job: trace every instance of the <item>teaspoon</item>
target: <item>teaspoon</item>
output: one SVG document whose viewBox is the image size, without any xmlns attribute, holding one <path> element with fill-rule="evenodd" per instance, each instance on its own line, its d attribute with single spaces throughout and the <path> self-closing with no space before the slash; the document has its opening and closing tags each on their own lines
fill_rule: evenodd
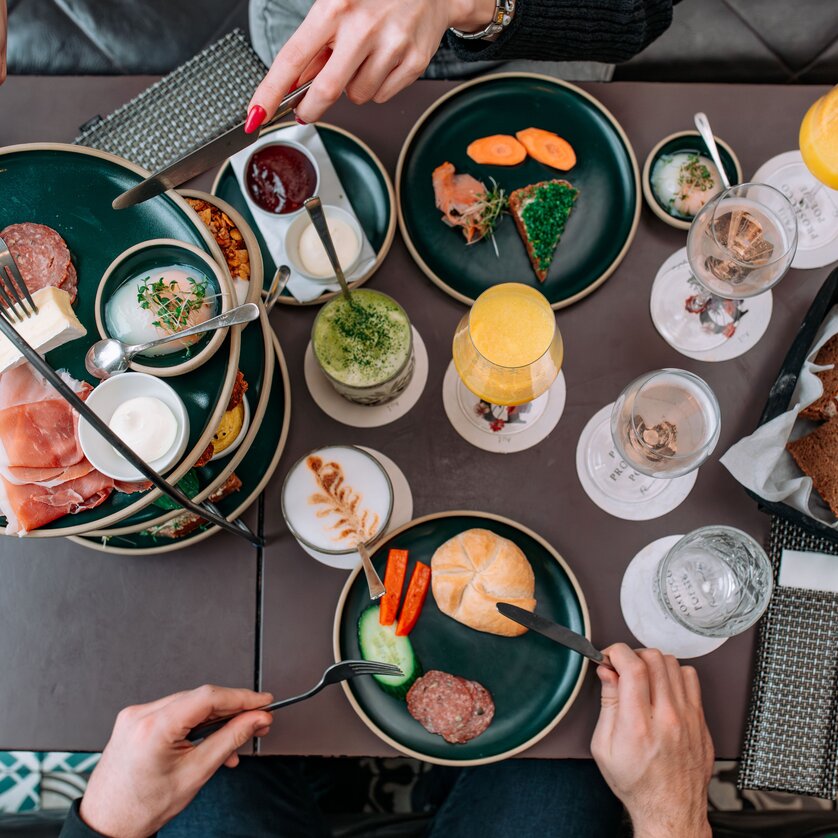
<svg viewBox="0 0 838 838">
<path fill-rule="evenodd" d="M 702 138 L 719 173 L 723 185 L 726 190 L 730 188 L 731 184 L 728 177 L 723 163 L 708 119 L 705 113 L 699 112 L 694 115 L 694 121 L 697 129 Z"/>
</svg>

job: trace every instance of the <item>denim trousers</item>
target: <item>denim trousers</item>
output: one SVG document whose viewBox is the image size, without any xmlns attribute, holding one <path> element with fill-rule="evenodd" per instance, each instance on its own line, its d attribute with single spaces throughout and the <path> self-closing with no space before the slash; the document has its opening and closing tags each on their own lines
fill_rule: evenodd
<svg viewBox="0 0 838 838">
<path fill-rule="evenodd" d="M 594 763 L 589 760 L 535 760 L 517 759 L 471 768 L 446 770 L 445 792 L 434 789 L 435 803 L 414 799 L 414 810 L 434 812 L 427 834 L 428 838 L 611 838 L 620 834 L 621 806 L 606 785 Z M 307 767 L 305 758 L 263 757 L 244 757 L 236 769 L 221 768 L 190 805 L 159 833 L 160 838 L 326 838 L 331 835 L 327 820 L 318 807 L 318 779 Z"/>
</svg>

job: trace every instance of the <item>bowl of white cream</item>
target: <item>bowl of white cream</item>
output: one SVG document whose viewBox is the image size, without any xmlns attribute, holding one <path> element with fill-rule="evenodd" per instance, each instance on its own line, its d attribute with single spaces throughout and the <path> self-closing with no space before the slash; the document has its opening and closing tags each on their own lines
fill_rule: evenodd
<svg viewBox="0 0 838 838">
<path fill-rule="evenodd" d="M 307 213 L 298 216 L 288 227 L 285 238 L 285 249 L 287 258 L 292 268 L 297 272 L 311 279 L 324 282 L 333 282 L 336 276 L 322 243 Z M 362 248 L 362 233 L 359 223 L 353 214 L 337 206 L 325 205 L 323 208 L 338 260 L 346 276 L 356 267 L 360 257 Z"/>
<path fill-rule="evenodd" d="M 161 379 L 144 373 L 128 372 L 101 382 L 88 396 L 86 403 L 128 447 L 158 473 L 164 473 L 170 470 L 184 454 L 189 439 L 189 420 L 185 405 L 174 389 Z M 86 457 L 97 470 L 113 479 L 128 482 L 141 482 L 146 478 L 132 465 L 84 419 L 80 417 L 78 430 L 80 445 Z"/>
</svg>

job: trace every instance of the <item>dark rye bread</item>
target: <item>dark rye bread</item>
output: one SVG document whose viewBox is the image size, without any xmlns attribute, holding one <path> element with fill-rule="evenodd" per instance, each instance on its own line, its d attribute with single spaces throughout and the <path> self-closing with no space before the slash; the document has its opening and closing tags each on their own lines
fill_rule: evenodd
<svg viewBox="0 0 838 838">
<path fill-rule="evenodd" d="M 529 185 L 513 191 L 509 197 L 509 208 L 519 233 L 526 247 L 528 256 L 538 280 L 543 283 L 547 276 L 552 260 L 579 191 L 567 181 L 562 179 L 554 179 Z M 532 223 L 525 219 L 524 210 L 532 204 L 540 204 L 539 210 L 543 210 L 539 229 L 533 229 Z M 542 249 L 540 258 L 537 250 Z"/>
<path fill-rule="evenodd" d="M 832 369 L 825 370 L 815 373 L 821 380 L 823 387 L 823 393 L 820 398 L 799 413 L 802 417 L 818 421 L 826 421 L 838 415 L 838 335 L 835 335 L 826 342 L 818 352 L 815 358 L 815 363 L 822 366 L 833 365 Z"/>
<path fill-rule="evenodd" d="M 812 479 L 814 488 L 828 505 L 834 514 L 838 517 L 838 417 L 823 424 L 807 435 L 786 445 L 787 449 L 801 470 Z"/>
</svg>

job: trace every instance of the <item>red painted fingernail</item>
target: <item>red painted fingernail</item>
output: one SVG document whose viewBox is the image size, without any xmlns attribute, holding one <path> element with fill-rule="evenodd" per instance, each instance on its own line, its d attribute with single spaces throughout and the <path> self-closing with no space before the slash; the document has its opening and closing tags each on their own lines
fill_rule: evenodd
<svg viewBox="0 0 838 838">
<path fill-rule="evenodd" d="M 300 117 L 295 116 L 295 119 L 298 124 L 303 125 L 307 125 L 307 123 L 299 118 Z"/>
<path fill-rule="evenodd" d="M 250 109 L 248 113 L 244 128 L 245 133 L 249 134 L 255 132 L 262 124 L 266 117 L 266 112 L 264 108 L 258 105 L 254 105 Z"/>
</svg>

